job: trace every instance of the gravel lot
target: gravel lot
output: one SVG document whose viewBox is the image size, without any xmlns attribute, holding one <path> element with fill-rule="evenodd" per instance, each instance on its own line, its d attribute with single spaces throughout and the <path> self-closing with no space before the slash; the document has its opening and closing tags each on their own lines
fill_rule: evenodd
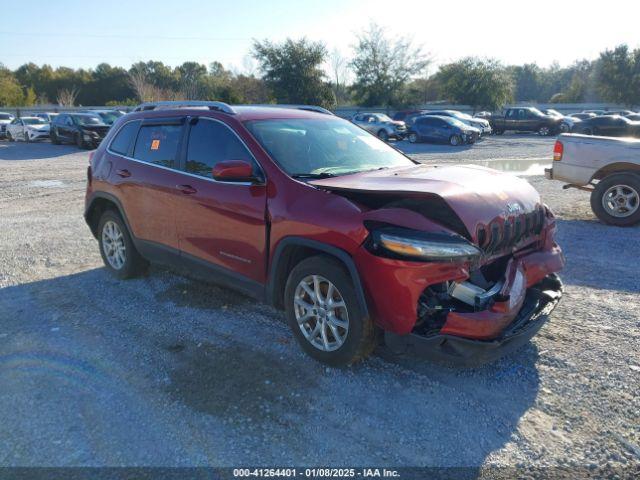
<svg viewBox="0 0 640 480">
<path fill-rule="evenodd" d="M 0 143 L 0 466 L 192 466 L 302 465 L 315 466 L 465 466 L 491 477 L 489 466 L 545 467 L 640 466 L 640 276 L 640 228 L 622 229 L 599 224 L 589 209 L 587 192 L 561 190 L 561 184 L 533 175 L 527 177 L 559 216 L 559 237 L 569 262 L 565 271 L 566 295 L 548 324 L 528 347 L 494 364 L 476 369 L 448 369 L 411 358 L 394 356 L 382 347 L 370 360 L 346 370 L 327 369 L 301 354 L 280 313 L 229 291 L 193 281 L 155 267 L 146 278 L 122 282 L 112 279 L 103 268 L 96 243 L 82 219 L 87 153 L 65 146 Z M 424 162 L 473 162 L 537 174 L 551 154 L 553 140 L 526 134 L 488 138 L 472 148 L 396 144 Z"/>
</svg>

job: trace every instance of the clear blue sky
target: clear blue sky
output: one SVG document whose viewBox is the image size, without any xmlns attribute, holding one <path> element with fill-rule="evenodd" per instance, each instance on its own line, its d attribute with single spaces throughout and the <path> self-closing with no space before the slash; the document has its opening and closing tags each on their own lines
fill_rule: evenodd
<svg viewBox="0 0 640 480">
<path fill-rule="evenodd" d="M 432 55 L 435 64 L 447 62 L 467 55 L 493 56 L 507 63 L 537 62 L 544 66 L 556 61 L 564 65 L 578 58 L 594 58 L 601 50 L 623 43 L 640 47 L 640 0 L 617 0 L 606 5 L 600 0 L 519 2 L 503 0 L 459 0 L 444 2 L 421 0 L 172 0 L 31 0 L 22 3 L 13 1 L 16 8 L 2 8 L 0 18 L 0 62 L 13 69 L 29 61 L 56 66 L 91 67 L 103 62 L 127 67 L 138 60 L 160 60 L 172 66 L 191 60 L 207 64 L 215 60 L 242 71 L 253 39 L 269 39 L 274 41 L 305 36 L 313 40 L 319 40 L 349 56 L 356 34 L 373 21 L 385 27 L 390 35 L 408 36 Z"/>
</svg>

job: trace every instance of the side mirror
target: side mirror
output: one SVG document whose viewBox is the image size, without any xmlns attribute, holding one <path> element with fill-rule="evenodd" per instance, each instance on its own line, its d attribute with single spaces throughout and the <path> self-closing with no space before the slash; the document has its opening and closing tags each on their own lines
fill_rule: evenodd
<svg viewBox="0 0 640 480">
<path fill-rule="evenodd" d="M 236 182 L 251 182 L 256 180 L 253 170 L 253 166 L 248 162 L 241 160 L 228 160 L 219 162 L 213 167 L 212 172 L 213 179 L 221 181 Z"/>
</svg>

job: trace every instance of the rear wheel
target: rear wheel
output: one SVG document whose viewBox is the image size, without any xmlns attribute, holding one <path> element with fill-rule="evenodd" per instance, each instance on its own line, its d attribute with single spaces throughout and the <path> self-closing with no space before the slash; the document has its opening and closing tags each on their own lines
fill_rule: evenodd
<svg viewBox="0 0 640 480">
<path fill-rule="evenodd" d="M 101 256 L 107 269 L 116 277 L 120 279 L 126 279 L 141 275 L 146 271 L 148 264 L 137 251 L 126 226 L 119 214 L 111 210 L 107 210 L 101 217 L 98 228 L 98 238 Z"/>
<path fill-rule="evenodd" d="M 540 126 L 538 130 L 538 134 L 541 136 L 549 136 L 551 133 L 551 129 L 547 126 Z"/>
<path fill-rule="evenodd" d="M 616 173 L 606 177 L 597 184 L 594 190 L 591 194 L 591 207 L 596 216 L 603 222 L 607 224 L 619 226 L 629 226 L 634 225 L 640 222 L 640 176 L 633 173 Z"/>
<path fill-rule="evenodd" d="M 24 132 L 23 134 L 24 140 L 27 144 L 28 143 L 32 140 L 31 139 L 28 132 Z"/>
<path fill-rule="evenodd" d="M 389 136 L 385 129 L 381 129 L 377 134 L 378 138 L 386 142 L 389 140 Z"/>
<path fill-rule="evenodd" d="M 567 133 L 571 130 L 570 129 L 569 125 L 565 123 L 561 123 L 560 126 L 560 132 L 563 133 Z"/>
<path fill-rule="evenodd" d="M 585 135 L 593 135 L 593 130 L 590 128 L 585 128 L 583 129 L 582 129 L 581 133 Z"/>
<path fill-rule="evenodd" d="M 415 133 L 411 133 L 408 135 L 408 139 L 410 143 L 417 143 L 418 141 L 418 135 Z"/>
<path fill-rule="evenodd" d="M 302 261 L 292 269 L 286 284 L 284 301 L 287 319 L 296 339 L 306 353 L 316 360 L 332 366 L 345 366 L 367 357 L 374 349 L 376 342 L 376 330 L 372 321 L 361 308 L 351 276 L 340 263 L 328 256 L 315 256 Z"/>
<path fill-rule="evenodd" d="M 462 140 L 460 136 L 456 134 L 450 136 L 449 141 L 450 145 L 455 146 L 459 146 L 462 142 Z"/>
</svg>

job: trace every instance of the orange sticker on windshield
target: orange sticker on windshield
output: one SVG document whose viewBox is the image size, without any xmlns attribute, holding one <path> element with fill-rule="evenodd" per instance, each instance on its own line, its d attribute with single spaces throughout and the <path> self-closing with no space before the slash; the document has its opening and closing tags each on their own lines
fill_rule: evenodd
<svg viewBox="0 0 640 480">
<path fill-rule="evenodd" d="M 160 140 L 156 139 L 154 141 L 153 139 L 151 146 L 151 150 L 158 150 L 160 145 Z"/>
</svg>

